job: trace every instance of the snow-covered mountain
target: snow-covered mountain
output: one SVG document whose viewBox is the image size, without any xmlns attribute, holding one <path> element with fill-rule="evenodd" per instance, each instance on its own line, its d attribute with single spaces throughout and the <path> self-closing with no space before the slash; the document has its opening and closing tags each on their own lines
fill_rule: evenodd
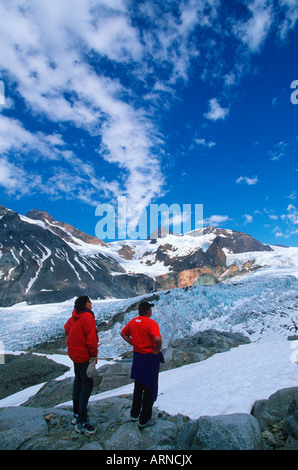
<svg viewBox="0 0 298 470">
<path fill-rule="evenodd" d="M 231 254 L 254 252 L 272 252 L 272 247 L 261 243 L 245 233 L 212 227 L 205 227 L 181 235 L 167 234 L 158 239 L 142 240 L 126 240 L 109 244 L 107 249 L 129 273 L 140 272 L 155 278 L 157 290 L 178 287 L 188 287 L 194 285 L 211 285 L 224 278 L 240 273 L 237 268 L 227 270 L 227 256 Z"/>
<path fill-rule="evenodd" d="M 243 253 L 272 253 L 274 248 L 263 244 L 246 234 L 230 230 L 208 227 L 177 236 L 169 232 L 162 232 L 162 238 L 143 240 L 126 240 L 107 244 L 64 223 L 55 221 L 47 212 L 33 210 L 22 216 L 0 205 L 0 306 L 7 306 L 24 301 L 35 304 L 64 301 L 85 293 L 94 299 L 117 298 L 128 298 L 167 289 L 200 285 L 213 285 L 235 276 L 260 268 L 264 264 L 256 263 L 254 255 L 250 256 L 248 261 L 239 264 L 230 262 L 231 256 Z"/>
<path fill-rule="evenodd" d="M 24 301 L 31 303 L 43 303 L 63 301 L 85 293 L 94 298 L 129 297 L 152 291 L 155 283 L 141 273 L 131 276 L 127 274 L 119 262 L 106 251 L 101 251 L 105 243 L 98 241 L 97 245 L 85 235 L 74 229 L 54 223 L 53 219 L 35 218 L 20 215 L 0 205 L 0 305 L 7 306 Z M 92 253 L 86 255 L 79 250 L 80 245 L 91 247 Z"/>
</svg>

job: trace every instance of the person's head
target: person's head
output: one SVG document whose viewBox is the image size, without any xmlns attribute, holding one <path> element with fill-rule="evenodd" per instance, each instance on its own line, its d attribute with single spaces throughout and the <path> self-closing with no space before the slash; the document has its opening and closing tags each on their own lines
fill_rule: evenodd
<svg viewBox="0 0 298 470">
<path fill-rule="evenodd" d="M 140 317 L 141 316 L 151 316 L 152 312 L 152 307 L 155 305 L 153 304 L 148 303 L 150 302 L 144 301 L 140 303 L 138 308 Z"/>
<path fill-rule="evenodd" d="M 83 311 L 86 309 L 90 309 L 89 310 L 92 308 L 92 304 L 89 297 L 87 296 L 81 296 L 77 298 L 75 302 L 75 308 L 78 312 Z"/>
</svg>

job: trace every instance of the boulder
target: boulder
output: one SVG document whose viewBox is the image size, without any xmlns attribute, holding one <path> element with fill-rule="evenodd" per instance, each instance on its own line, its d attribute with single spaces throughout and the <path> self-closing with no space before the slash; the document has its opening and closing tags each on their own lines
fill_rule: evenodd
<svg viewBox="0 0 298 470">
<path fill-rule="evenodd" d="M 256 401 L 252 409 L 251 413 L 254 417 L 258 419 L 262 431 L 264 431 L 270 426 L 284 419 L 288 412 L 289 407 L 298 392 L 298 387 L 292 387 L 279 390 L 273 394 L 266 400 Z"/>
<path fill-rule="evenodd" d="M 252 409 L 251 414 L 257 418 L 261 426 L 263 443 L 263 448 L 268 450 L 279 449 L 298 450 L 298 387 L 287 388 L 282 389 L 273 394 L 266 400 L 260 400 L 255 403 Z"/>
<path fill-rule="evenodd" d="M 284 422 L 284 429 L 288 435 L 292 436 L 294 439 L 298 440 L 298 392 L 297 392 L 294 397 L 288 409 L 288 412 Z"/>
<path fill-rule="evenodd" d="M 22 406 L 37 407 L 50 407 L 55 406 L 61 402 L 61 397 L 63 397 L 63 401 L 72 400 L 72 394 L 74 378 L 70 377 L 63 380 L 51 380 L 44 385 L 36 394 L 28 399 Z"/>
<path fill-rule="evenodd" d="M 258 422 L 253 416 L 242 413 L 236 413 L 236 414 L 217 416 L 204 416 L 199 419 L 197 432 L 191 450 L 261 450 L 261 430 Z"/>
<path fill-rule="evenodd" d="M 132 361 L 118 361 L 113 364 L 108 364 L 102 367 L 98 370 L 98 374 L 100 378 L 98 392 L 102 392 L 123 386 L 133 382 L 133 381 L 130 377 L 131 369 L 132 365 Z"/>
<path fill-rule="evenodd" d="M 191 336 L 173 341 L 164 352 L 165 362 L 166 363 L 161 365 L 161 370 L 166 370 L 176 368 L 188 364 L 204 360 L 216 353 L 224 352 L 229 350 L 242 344 L 248 344 L 251 340 L 241 333 L 237 333 L 223 331 L 219 331 L 214 329 L 203 330 Z"/>
<path fill-rule="evenodd" d="M 57 363 L 46 357 L 41 356 L 37 356 L 33 354 L 25 354 L 15 355 L 5 354 L 5 364 L 1 364 L 0 385 L 0 398 L 6 397 L 21 390 L 34 385 L 45 382 L 61 375 L 70 370 L 69 367 Z"/>
</svg>

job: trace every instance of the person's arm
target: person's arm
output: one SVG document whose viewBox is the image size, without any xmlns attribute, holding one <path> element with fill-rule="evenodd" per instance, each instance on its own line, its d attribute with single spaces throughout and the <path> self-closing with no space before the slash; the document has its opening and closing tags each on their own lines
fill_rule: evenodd
<svg viewBox="0 0 298 470">
<path fill-rule="evenodd" d="M 72 317 L 70 317 L 67 322 L 66 322 L 64 326 L 65 333 L 68 337 L 68 335 L 70 331 L 71 326 L 73 322 L 73 321 Z"/>
<path fill-rule="evenodd" d="M 160 351 L 162 346 L 162 338 L 161 336 L 157 336 L 153 338 L 155 344 L 154 345 L 152 349 L 152 353 L 157 355 Z"/>
<path fill-rule="evenodd" d="M 98 352 L 98 337 L 96 327 L 96 323 L 94 317 L 90 314 L 85 314 L 84 318 L 83 319 L 83 329 L 85 338 L 85 342 L 89 353 L 90 354 L 90 358 L 97 358 Z"/>
<path fill-rule="evenodd" d="M 129 344 L 132 345 L 132 338 L 129 336 L 122 333 L 121 334 L 122 338 Z"/>
</svg>

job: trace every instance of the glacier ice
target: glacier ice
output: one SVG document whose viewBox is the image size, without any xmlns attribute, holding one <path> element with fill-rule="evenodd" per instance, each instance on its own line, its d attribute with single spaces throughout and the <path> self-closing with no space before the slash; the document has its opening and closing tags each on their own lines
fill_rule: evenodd
<svg viewBox="0 0 298 470">
<path fill-rule="evenodd" d="M 154 302 L 153 317 L 159 324 L 165 348 L 172 340 L 191 335 L 196 332 L 211 328 L 219 330 L 244 333 L 253 341 L 270 338 L 275 335 L 285 337 L 298 331 L 298 277 L 280 271 L 272 273 L 265 270 L 261 273 L 213 286 L 199 286 L 186 289 L 182 288 L 155 293 L 160 299 Z M 30 305 L 23 303 L 6 308 L 0 308 L 0 320 L 1 330 L 0 339 L 4 344 L 6 350 L 22 350 L 44 341 L 48 341 L 64 334 L 63 325 L 71 314 L 74 299 L 58 304 Z M 124 314 L 122 322 L 116 321 L 111 329 L 99 334 L 100 348 L 99 346 L 99 357 L 114 357 L 127 350 L 127 346 L 120 336 L 120 331 L 127 322 L 138 313 L 134 310 Z M 97 322 L 108 321 L 147 295 L 125 300 L 93 300 L 93 306 Z"/>
</svg>

